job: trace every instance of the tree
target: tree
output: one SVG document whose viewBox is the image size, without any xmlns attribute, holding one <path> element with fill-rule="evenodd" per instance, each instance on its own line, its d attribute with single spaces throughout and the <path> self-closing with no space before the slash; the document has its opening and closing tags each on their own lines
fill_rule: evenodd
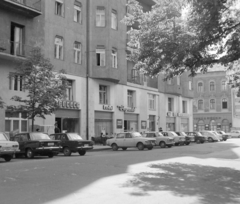
<svg viewBox="0 0 240 204">
<path fill-rule="evenodd" d="M 0 108 L 4 108 L 5 107 L 5 103 L 3 101 L 1 97 L 0 98 Z"/>
<path fill-rule="evenodd" d="M 45 119 L 45 115 L 51 115 L 58 107 L 58 102 L 64 98 L 66 91 L 67 82 L 63 70 L 58 73 L 53 71 L 53 66 L 48 58 L 47 60 L 42 53 L 40 48 L 33 48 L 29 56 L 25 59 L 21 60 L 17 63 L 15 76 L 21 76 L 22 80 L 22 88 L 27 94 L 26 99 L 18 96 L 14 96 L 10 99 L 20 104 L 18 105 L 11 105 L 7 107 L 9 111 L 14 112 L 22 112 L 26 113 L 28 118 L 32 120 L 32 132 L 34 127 L 34 121 L 35 117 L 40 117 Z M 12 77 L 11 75 L 8 77 Z"/>
<path fill-rule="evenodd" d="M 126 15 L 122 21 L 130 28 L 128 32 L 130 39 L 128 43 L 129 48 L 133 51 L 129 59 L 135 63 L 135 67 L 150 76 L 154 76 L 164 72 L 166 79 L 181 74 L 189 70 L 191 76 L 195 76 L 198 71 L 205 72 L 215 64 L 221 64 L 231 69 L 233 63 L 240 59 L 240 3 L 236 0 L 159 0 L 152 8 L 150 12 L 144 12 L 142 7 L 137 0 L 129 0 L 127 5 L 130 12 Z"/>
</svg>

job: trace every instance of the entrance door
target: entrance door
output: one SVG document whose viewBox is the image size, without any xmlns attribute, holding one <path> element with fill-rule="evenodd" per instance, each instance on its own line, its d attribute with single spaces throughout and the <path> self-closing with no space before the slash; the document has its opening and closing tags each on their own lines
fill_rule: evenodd
<svg viewBox="0 0 240 204">
<path fill-rule="evenodd" d="M 56 122 L 58 127 L 60 130 L 61 133 L 62 131 L 62 125 L 61 118 L 55 118 L 55 122 Z"/>
<path fill-rule="evenodd" d="M 102 133 L 109 136 L 110 135 L 113 133 L 112 126 L 112 121 L 106 120 L 95 120 L 95 135 L 96 137 L 101 135 L 101 133 Z"/>
</svg>

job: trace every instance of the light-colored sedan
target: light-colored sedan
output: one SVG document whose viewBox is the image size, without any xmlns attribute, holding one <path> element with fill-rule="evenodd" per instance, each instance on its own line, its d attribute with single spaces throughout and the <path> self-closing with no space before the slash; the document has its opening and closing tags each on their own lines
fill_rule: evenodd
<svg viewBox="0 0 240 204">
<path fill-rule="evenodd" d="M 178 136 L 175 132 L 171 131 L 164 131 L 166 132 L 161 132 L 164 136 L 168 136 L 174 138 L 175 146 L 178 146 L 179 144 L 183 145 L 185 142 L 186 141 L 185 136 Z"/>
<path fill-rule="evenodd" d="M 224 141 L 228 141 L 226 140 L 230 138 L 228 133 L 226 133 L 223 131 L 217 131 L 217 133 L 222 135 Z"/>
<path fill-rule="evenodd" d="M 222 134 L 218 133 L 217 131 L 213 131 L 213 133 L 217 135 L 220 141 L 223 141 L 223 137 Z"/>
<path fill-rule="evenodd" d="M 203 136 L 207 137 L 208 142 L 220 141 L 220 139 L 218 135 L 213 132 L 215 131 L 202 131 L 200 132 Z"/>
<path fill-rule="evenodd" d="M 235 138 L 240 138 L 240 130 L 231 130 L 231 132 L 229 134 L 230 137 Z"/>
<path fill-rule="evenodd" d="M 156 145 L 159 145 L 161 148 L 165 148 L 166 146 L 170 148 L 175 144 L 174 139 L 174 138 L 169 136 L 165 136 L 160 132 L 147 132 L 143 134 L 145 137 L 150 138 L 155 138 L 156 140 Z"/>
<path fill-rule="evenodd" d="M 128 147 L 136 147 L 140 150 L 144 150 L 144 148 L 148 148 L 146 149 L 151 150 L 155 144 L 156 139 L 143 137 L 143 135 L 138 132 L 124 132 L 122 133 L 118 133 L 114 138 L 110 139 L 108 139 L 106 143 L 110 146 L 112 147 L 113 151 L 117 151 L 120 148 L 124 149 L 122 150 L 127 150 Z"/>
</svg>

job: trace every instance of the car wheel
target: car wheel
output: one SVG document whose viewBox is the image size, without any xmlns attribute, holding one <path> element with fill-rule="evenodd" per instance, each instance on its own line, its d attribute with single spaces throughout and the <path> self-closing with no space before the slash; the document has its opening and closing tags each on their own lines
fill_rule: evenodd
<svg viewBox="0 0 240 204">
<path fill-rule="evenodd" d="M 152 147 L 148 147 L 148 150 L 152 150 L 153 149 L 153 145 Z"/>
<path fill-rule="evenodd" d="M 34 154 L 32 150 L 31 149 L 27 149 L 26 152 L 26 156 L 29 160 L 30 159 L 34 158 Z"/>
<path fill-rule="evenodd" d="M 82 150 L 78 152 L 80 156 L 84 156 L 86 153 L 86 151 L 84 150 Z"/>
<path fill-rule="evenodd" d="M 127 150 L 127 147 L 123 147 L 122 150 L 125 150 L 123 151 Z"/>
<path fill-rule="evenodd" d="M 179 146 L 179 143 L 175 143 L 175 146 Z"/>
<path fill-rule="evenodd" d="M 112 144 L 112 149 L 113 151 L 117 151 L 119 147 L 118 148 L 117 144 L 113 143 L 115 144 Z"/>
<path fill-rule="evenodd" d="M 12 157 L 11 155 L 6 155 L 5 157 L 4 155 L 4 160 L 7 162 L 11 161 Z"/>
<path fill-rule="evenodd" d="M 51 152 L 48 156 L 49 158 L 53 158 L 54 154 L 52 153 Z"/>
<path fill-rule="evenodd" d="M 201 141 L 201 144 L 205 143 L 203 142 L 205 141 Z"/>
<path fill-rule="evenodd" d="M 71 152 L 72 153 L 70 149 L 68 147 L 64 147 L 63 152 L 64 155 L 67 156 L 71 156 Z"/>
<path fill-rule="evenodd" d="M 184 143 L 187 145 L 188 145 L 191 143 L 189 142 Z"/>
<path fill-rule="evenodd" d="M 143 142 L 142 144 L 141 142 L 137 144 L 138 151 L 139 150 L 141 151 L 145 149 L 144 148 Z"/>
<path fill-rule="evenodd" d="M 214 142 L 213 139 L 214 138 L 209 137 L 208 140 L 208 142 Z"/>
<path fill-rule="evenodd" d="M 159 145 L 161 148 L 165 148 L 166 145 L 165 142 L 161 141 L 159 144 Z"/>
<path fill-rule="evenodd" d="M 174 145 L 168 145 L 168 148 L 170 148 Z"/>
</svg>

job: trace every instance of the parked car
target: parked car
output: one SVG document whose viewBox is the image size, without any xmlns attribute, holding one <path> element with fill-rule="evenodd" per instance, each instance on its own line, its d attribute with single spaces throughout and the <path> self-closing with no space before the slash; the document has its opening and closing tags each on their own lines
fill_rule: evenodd
<svg viewBox="0 0 240 204">
<path fill-rule="evenodd" d="M 231 132 L 229 134 L 230 137 L 235 138 L 240 138 L 240 130 L 231 130 Z"/>
<path fill-rule="evenodd" d="M 184 136 L 185 138 L 185 144 L 188 145 L 192 142 L 194 142 L 194 137 L 192 136 L 187 135 L 185 132 L 177 132 L 175 133 L 179 136 Z"/>
<path fill-rule="evenodd" d="M 54 155 L 58 154 L 61 148 L 60 143 L 60 141 L 52 140 L 50 138 L 47 134 L 39 132 L 33 132 L 29 133 L 21 133 L 17 134 L 10 139 L 19 143 L 20 152 L 16 153 L 16 156 L 25 155 L 26 158 L 33 158 L 38 155 L 43 156 L 47 156 L 51 159 Z"/>
<path fill-rule="evenodd" d="M 178 146 L 179 144 L 183 145 L 184 144 L 186 140 L 185 141 L 185 136 L 178 136 L 175 132 L 171 131 L 167 131 L 163 132 L 160 132 L 165 136 L 173 137 L 174 138 L 175 146 Z"/>
<path fill-rule="evenodd" d="M 144 150 L 144 148 L 148 148 L 148 150 L 152 150 L 155 143 L 156 139 L 143 137 L 143 135 L 138 132 L 123 132 L 122 133 L 118 133 L 115 137 L 106 141 L 108 145 L 112 147 L 113 151 L 117 151 L 120 148 L 124 149 L 122 150 L 127 150 L 128 147 L 136 147 L 140 150 Z"/>
<path fill-rule="evenodd" d="M 201 131 L 200 133 L 204 136 L 206 136 L 208 141 L 209 142 L 220 141 L 220 140 L 219 136 L 215 133 L 213 132 L 215 131 Z"/>
<path fill-rule="evenodd" d="M 189 136 L 193 136 L 194 138 L 194 142 L 199 143 L 197 144 L 201 143 L 202 145 L 206 140 L 207 142 L 207 137 L 203 136 L 200 132 L 184 132 Z"/>
<path fill-rule="evenodd" d="M 18 152 L 19 152 L 19 145 L 18 143 L 13 141 L 9 141 L 9 140 L 6 134 L 2 132 L 0 132 L 0 157 L 4 159 L 7 163 L 8 162 L 12 159 L 14 154 Z"/>
<path fill-rule="evenodd" d="M 214 131 L 212 132 L 218 136 L 220 141 L 223 141 L 223 137 L 221 133 L 220 135 L 217 131 Z"/>
<path fill-rule="evenodd" d="M 175 144 L 173 137 L 168 136 L 164 136 L 161 132 L 147 132 L 143 134 L 145 137 L 150 138 L 154 138 L 156 139 L 155 144 L 160 146 L 161 148 L 165 148 L 166 146 L 170 148 Z"/>
<path fill-rule="evenodd" d="M 217 133 L 222 135 L 223 140 L 226 141 L 228 138 L 229 140 L 229 134 L 228 134 L 223 131 L 217 131 Z"/>
<path fill-rule="evenodd" d="M 60 151 L 61 153 L 62 151 L 65 156 L 71 156 L 72 152 L 74 153 L 78 152 L 81 156 L 85 155 L 86 151 L 89 150 L 93 149 L 93 143 L 92 141 L 84 140 L 82 138 L 79 134 L 75 133 L 57 133 L 55 134 L 51 134 L 50 137 L 51 139 L 56 140 L 60 140 L 61 147 L 62 147 Z"/>
</svg>

